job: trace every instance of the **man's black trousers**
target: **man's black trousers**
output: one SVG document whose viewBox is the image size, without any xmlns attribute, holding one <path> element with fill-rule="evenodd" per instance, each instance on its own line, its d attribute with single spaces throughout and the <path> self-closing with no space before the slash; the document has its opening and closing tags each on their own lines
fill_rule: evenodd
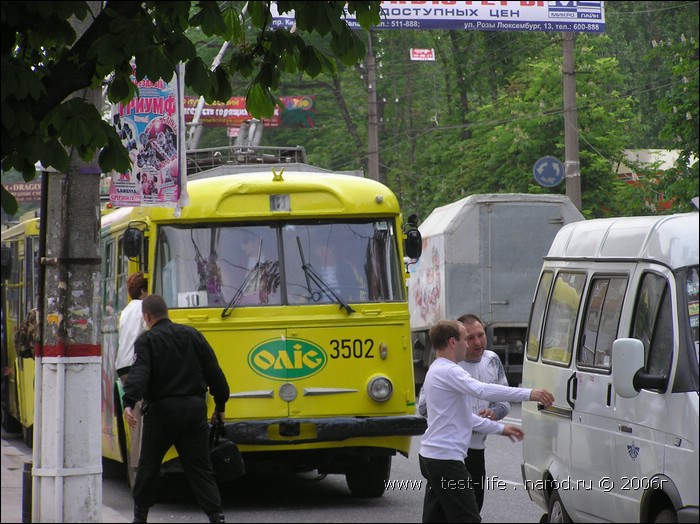
<svg viewBox="0 0 700 524">
<path fill-rule="evenodd" d="M 133 491 L 135 506 L 150 507 L 154 505 L 159 474 L 162 461 L 169 448 L 174 445 L 179 455 L 185 474 L 202 510 L 207 514 L 222 513 L 221 500 L 209 456 L 209 426 L 207 420 L 207 408 L 204 398 L 197 396 L 181 396 L 161 399 L 154 402 L 149 402 L 143 420 L 143 428 L 141 454 Z"/>
</svg>

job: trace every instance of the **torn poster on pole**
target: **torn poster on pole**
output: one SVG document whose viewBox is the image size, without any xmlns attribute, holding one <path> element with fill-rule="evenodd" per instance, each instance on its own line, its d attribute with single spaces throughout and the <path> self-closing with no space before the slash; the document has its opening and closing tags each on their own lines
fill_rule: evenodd
<svg viewBox="0 0 700 524">
<path fill-rule="evenodd" d="M 112 107 L 112 122 L 131 159 L 132 170 L 124 173 L 113 173 L 110 185 L 110 203 L 114 206 L 182 207 L 187 204 L 185 157 L 185 137 L 183 105 L 184 81 L 184 68 L 179 64 L 172 79 L 152 81 L 146 78 L 138 82 L 132 73 L 132 80 L 138 87 L 138 96 L 125 105 L 121 103 Z"/>
</svg>

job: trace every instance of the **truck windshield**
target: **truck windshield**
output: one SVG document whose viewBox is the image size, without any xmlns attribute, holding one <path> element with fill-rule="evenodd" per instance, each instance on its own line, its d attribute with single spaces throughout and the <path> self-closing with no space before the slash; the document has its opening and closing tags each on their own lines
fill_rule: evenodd
<svg viewBox="0 0 700 524">
<path fill-rule="evenodd" d="M 154 292 L 163 296 L 170 308 L 204 308 L 219 307 L 228 314 L 237 307 L 339 303 L 367 303 L 405 300 L 401 272 L 403 268 L 398 255 L 398 242 L 392 221 L 383 220 L 304 222 L 300 221 L 248 224 L 165 225 L 158 228 L 154 274 Z M 323 289 L 309 276 L 309 267 L 323 284 Z"/>
</svg>

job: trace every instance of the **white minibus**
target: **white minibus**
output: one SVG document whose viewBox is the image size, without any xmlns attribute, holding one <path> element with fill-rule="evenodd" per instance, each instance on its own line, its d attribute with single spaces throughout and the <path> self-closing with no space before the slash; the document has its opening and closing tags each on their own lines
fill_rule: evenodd
<svg viewBox="0 0 700 524">
<path fill-rule="evenodd" d="M 698 522 L 699 435 L 698 282 L 699 250 L 699 214 L 695 212 L 675 215 L 599 219 L 572 223 L 560 229 L 544 261 L 531 309 L 523 374 L 523 387 L 544 387 L 555 394 L 555 404 L 546 410 L 534 403 L 523 403 L 522 418 L 524 434 L 522 477 L 531 499 L 547 511 L 547 522 Z"/>
</svg>

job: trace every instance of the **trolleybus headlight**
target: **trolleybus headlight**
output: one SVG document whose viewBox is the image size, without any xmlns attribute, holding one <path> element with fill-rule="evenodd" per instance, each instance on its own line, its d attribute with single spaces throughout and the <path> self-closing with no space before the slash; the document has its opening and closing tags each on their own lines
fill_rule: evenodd
<svg viewBox="0 0 700 524">
<path fill-rule="evenodd" d="M 370 397 L 373 400 L 377 402 L 385 402 L 391 398 L 393 391 L 393 386 L 390 380 L 385 377 L 379 376 L 371 379 L 367 387 L 367 392 Z"/>
</svg>

